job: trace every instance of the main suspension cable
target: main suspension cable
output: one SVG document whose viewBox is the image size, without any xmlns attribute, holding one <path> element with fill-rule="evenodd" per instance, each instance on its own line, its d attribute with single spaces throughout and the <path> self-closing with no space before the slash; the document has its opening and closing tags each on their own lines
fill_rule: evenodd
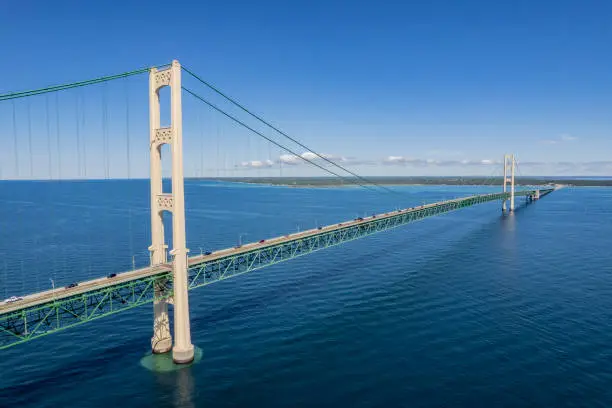
<svg viewBox="0 0 612 408">
<path fill-rule="evenodd" d="M 118 79 L 149 72 L 153 68 L 164 68 L 169 66 L 170 64 L 161 65 L 139 69 L 109 76 L 104 76 L 88 80 L 52 86 L 33 90 L 0 94 L 0 101 L 15 99 L 19 98 L 64 90 L 95 84 L 106 82 Z"/>
<path fill-rule="evenodd" d="M 206 104 L 213 109 L 240 125 L 277 146 L 284 150 L 289 152 L 299 158 L 341 179 L 348 179 L 326 168 L 311 160 L 301 156 L 292 150 L 270 138 L 241 121 L 208 101 L 194 92 L 184 87 L 181 88 L 197 99 Z M 362 184 L 350 179 L 349 180 L 353 183 L 373 191 L 378 192 L 378 191 L 367 185 Z M 395 193 L 392 189 L 391 192 Z"/>
<path fill-rule="evenodd" d="M 259 121 L 303 148 L 336 167 L 337 167 L 366 183 L 373 185 L 389 192 L 396 193 L 395 191 L 388 188 L 373 181 L 369 180 L 346 168 L 340 165 L 334 161 L 318 153 L 292 137 L 249 110 L 241 104 L 218 89 L 200 77 L 184 66 L 182 66 L 182 69 L 203 84 L 233 104 L 245 112 Z"/>
<path fill-rule="evenodd" d="M 53 179 L 52 166 L 51 142 L 50 123 L 49 101 L 49 97 L 47 94 L 45 97 L 46 128 L 47 146 L 49 179 Z"/>
</svg>

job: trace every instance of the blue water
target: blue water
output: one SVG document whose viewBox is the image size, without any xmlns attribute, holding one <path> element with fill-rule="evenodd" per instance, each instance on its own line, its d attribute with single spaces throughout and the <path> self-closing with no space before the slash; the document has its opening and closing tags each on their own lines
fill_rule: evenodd
<svg viewBox="0 0 612 408">
<path fill-rule="evenodd" d="M 139 362 L 148 351 L 152 320 L 151 306 L 146 306 L 0 352 L 0 406 L 39 407 L 81 406 L 92 407 L 314 406 L 507 407 L 548 406 L 612 407 L 612 188 L 564 188 L 508 216 L 501 216 L 498 203 L 490 203 L 422 221 L 190 292 L 193 342 L 203 351 L 202 361 L 192 367 L 164 374 L 145 370 Z M 17 295 L 50 288 L 50 278 L 58 285 L 146 264 L 149 237 L 148 182 L 136 180 L 104 182 L 0 182 L 0 296 Z M 354 188 L 304 189 L 188 181 L 186 188 L 189 245 L 192 253 L 235 245 L 239 234 L 250 241 L 404 206 L 487 191 L 491 188 L 459 186 L 397 187 L 402 196 L 376 194 Z"/>
</svg>

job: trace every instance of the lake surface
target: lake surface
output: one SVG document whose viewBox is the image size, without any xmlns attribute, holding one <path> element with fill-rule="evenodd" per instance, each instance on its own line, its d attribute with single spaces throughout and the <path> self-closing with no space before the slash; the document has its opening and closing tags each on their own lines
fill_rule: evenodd
<svg viewBox="0 0 612 408">
<path fill-rule="evenodd" d="M 499 203 L 489 203 L 428 219 L 190 292 L 192 339 L 204 354 L 199 364 L 171 373 L 150 372 L 139 363 L 149 350 L 153 307 L 145 306 L 0 352 L 0 406 L 37 407 L 84 406 L 174 407 L 259 406 L 373 407 L 384 406 L 437 407 L 612 406 L 612 188 L 570 188 L 557 191 L 509 216 L 501 215 Z M 143 180 L 121 181 L 45 182 L 0 182 L 0 296 L 20 295 L 57 286 L 147 264 L 149 239 L 148 182 Z M 236 245 L 240 234 L 248 242 L 370 214 L 449 198 L 499 190 L 491 187 L 450 186 L 394 187 L 399 194 L 379 194 L 356 188 L 305 189 L 190 181 L 186 185 L 188 244 L 192 254 Z"/>
</svg>

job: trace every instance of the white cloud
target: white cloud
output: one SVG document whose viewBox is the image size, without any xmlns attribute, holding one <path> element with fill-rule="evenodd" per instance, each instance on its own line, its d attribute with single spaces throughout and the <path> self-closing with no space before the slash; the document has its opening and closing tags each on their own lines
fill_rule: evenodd
<svg viewBox="0 0 612 408">
<path fill-rule="evenodd" d="M 382 160 L 382 164 L 389 165 L 401 165 L 405 166 L 407 165 L 425 167 L 441 167 L 464 166 L 487 166 L 500 164 L 500 162 L 488 159 L 473 161 L 475 160 L 437 160 L 429 158 L 425 159 L 409 158 L 402 156 L 389 156 Z"/>
<path fill-rule="evenodd" d="M 303 161 L 299 156 L 298 156 L 290 154 L 284 154 L 279 157 L 279 161 L 283 164 L 292 165 L 296 165 L 304 162 Z"/>
<path fill-rule="evenodd" d="M 557 137 L 552 139 L 545 139 L 540 141 L 541 143 L 549 145 L 554 145 L 566 142 L 570 142 L 578 140 L 578 138 L 569 134 L 562 134 Z"/>
<path fill-rule="evenodd" d="M 427 165 L 427 160 L 411 158 L 406 157 L 402 156 L 389 156 L 382 160 L 382 164 L 387 165 L 404 165 L 402 166 L 411 165 L 417 165 L 422 166 Z"/>
<path fill-rule="evenodd" d="M 324 153 L 319 156 L 315 153 L 307 151 L 298 156 L 291 154 L 284 154 L 279 157 L 279 162 L 290 165 L 294 165 L 307 163 L 307 161 L 315 162 L 325 162 L 324 158 L 325 159 L 335 162 L 339 163 L 344 162 L 350 162 L 351 160 L 346 158 L 342 156 L 338 156 Z"/>
<path fill-rule="evenodd" d="M 242 162 L 241 161 L 240 166 L 246 168 L 266 168 L 271 167 L 274 163 L 270 160 L 261 161 L 257 160 L 252 160 L 254 161 L 248 161 Z"/>
<path fill-rule="evenodd" d="M 402 156 L 388 156 L 384 161 L 388 163 L 405 163 L 407 159 Z"/>
<path fill-rule="evenodd" d="M 343 166 L 368 166 L 375 167 L 379 166 L 392 167 L 401 166 L 421 169 L 419 173 L 426 174 L 429 170 L 433 173 L 447 170 L 443 170 L 450 168 L 459 170 L 463 168 L 466 173 L 485 171 L 495 166 L 503 166 L 502 162 L 498 160 L 486 159 L 438 160 L 430 158 L 416 158 L 397 155 L 390 155 L 384 158 L 375 160 L 371 159 L 362 159 L 326 154 L 322 156 Z M 565 174 L 569 175 L 588 174 L 612 174 L 612 161 L 570 162 L 551 162 L 528 161 L 520 163 L 520 167 L 532 174 Z M 281 165 L 299 165 L 305 168 L 312 166 L 303 159 L 307 159 L 322 165 L 331 166 L 312 152 L 304 152 L 298 156 L 290 154 L 281 155 L 275 160 L 254 160 L 242 162 L 235 166 L 245 169 L 266 169 Z M 367 175 L 368 170 L 356 170 Z"/>
<path fill-rule="evenodd" d="M 319 155 L 318 157 L 315 153 L 309 152 L 306 152 L 302 153 L 301 157 L 308 160 L 312 160 L 319 159 Z"/>
</svg>

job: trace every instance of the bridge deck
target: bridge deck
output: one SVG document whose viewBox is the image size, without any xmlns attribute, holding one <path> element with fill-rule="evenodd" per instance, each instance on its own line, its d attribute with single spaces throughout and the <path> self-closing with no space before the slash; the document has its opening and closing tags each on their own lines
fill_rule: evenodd
<svg viewBox="0 0 612 408">
<path fill-rule="evenodd" d="M 163 298 L 171 300 L 172 292 L 171 264 L 167 263 L 117 274 L 114 278 L 99 278 L 83 282 L 72 288 L 58 288 L 25 296 L 20 301 L 0 304 L 0 349 L 45 335 Z M 340 223 L 251 243 L 238 247 L 216 251 L 209 255 L 200 255 L 189 258 L 189 290 L 301 256 L 326 248 L 425 218 L 481 203 L 509 198 L 510 193 L 495 193 L 460 198 L 409 208 Z M 535 190 L 516 191 L 515 196 L 534 196 Z M 541 189 L 540 197 L 550 193 L 554 189 Z"/>
</svg>

